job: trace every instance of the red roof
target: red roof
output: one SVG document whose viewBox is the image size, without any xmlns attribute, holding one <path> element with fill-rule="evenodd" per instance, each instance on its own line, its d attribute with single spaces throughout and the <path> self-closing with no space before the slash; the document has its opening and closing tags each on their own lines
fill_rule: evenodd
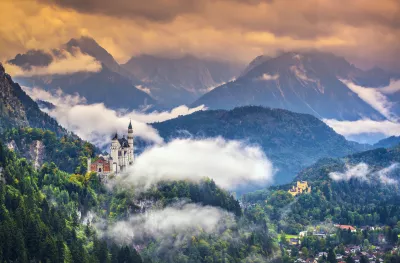
<svg viewBox="0 0 400 263">
<path fill-rule="evenodd" d="M 351 231 L 356 230 L 353 226 L 347 225 L 339 225 L 337 226 L 341 229 L 347 230 L 350 229 Z"/>
<path fill-rule="evenodd" d="M 93 162 L 93 164 L 102 163 L 103 164 L 108 162 L 102 158 L 99 158 L 99 159 Z"/>
</svg>

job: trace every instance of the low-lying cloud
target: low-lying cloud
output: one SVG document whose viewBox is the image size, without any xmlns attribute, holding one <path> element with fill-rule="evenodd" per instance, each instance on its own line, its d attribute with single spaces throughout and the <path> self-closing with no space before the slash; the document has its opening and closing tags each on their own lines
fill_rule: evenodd
<svg viewBox="0 0 400 263">
<path fill-rule="evenodd" d="M 400 125 L 398 117 L 393 108 L 397 105 L 394 103 L 386 96 L 400 91 L 400 80 L 392 80 L 388 86 L 379 88 L 365 87 L 357 85 L 350 81 L 346 80 L 341 80 L 350 90 L 356 93 L 359 97 L 384 116 L 388 120 L 373 120 L 369 118 L 365 118 L 354 121 L 345 121 L 333 119 L 323 119 L 324 122 L 338 133 L 347 137 L 357 135 L 365 135 L 382 134 L 385 136 L 400 136 Z"/>
<path fill-rule="evenodd" d="M 380 170 L 376 173 L 381 182 L 385 184 L 395 184 L 399 183 L 399 181 L 388 176 L 395 170 L 399 168 L 399 163 L 395 163 L 393 164 Z"/>
<path fill-rule="evenodd" d="M 368 119 L 362 119 L 354 121 L 343 121 L 332 119 L 324 119 L 323 121 L 332 128 L 338 133 L 344 136 L 348 136 L 362 134 L 367 134 L 380 133 L 386 136 L 400 136 L 400 123 L 389 121 L 390 120 L 379 121 Z"/>
<path fill-rule="evenodd" d="M 24 68 L 5 62 L 4 66 L 6 70 L 11 76 L 16 77 L 27 77 L 49 75 L 59 74 L 58 75 L 70 74 L 78 72 L 99 72 L 102 68 L 101 63 L 97 61 L 94 57 L 84 54 L 78 49 L 72 53 L 62 50 L 60 51 L 62 55 L 56 56 L 52 55 L 53 59 L 49 65 L 45 66 L 33 66 L 28 69 L 22 69 Z"/>
<path fill-rule="evenodd" d="M 126 244 L 139 243 L 149 239 L 157 239 L 162 242 L 161 246 L 177 247 L 189 241 L 191 237 L 202 233 L 211 234 L 220 232 L 224 229 L 228 222 L 234 223 L 234 216 L 230 213 L 219 208 L 208 206 L 203 206 L 196 204 L 178 204 L 159 210 L 151 210 L 145 213 L 134 215 L 125 220 L 108 225 L 102 222 L 94 223 L 101 236 L 113 239 L 116 243 Z"/>
<path fill-rule="evenodd" d="M 352 179 L 356 179 L 367 182 L 371 182 L 372 179 L 376 179 L 381 183 L 390 185 L 399 183 L 399 181 L 393 178 L 389 177 L 394 171 L 400 167 L 398 163 L 394 163 L 389 166 L 376 171 L 373 171 L 367 164 L 363 162 L 355 165 L 346 164 L 345 168 L 346 168 L 344 172 L 330 172 L 329 175 L 332 180 L 337 181 L 348 181 Z"/>
<path fill-rule="evenodd" d="M 56 106 L 54 109 L 44 109 L 47 113 L 58 121 L 66 129 L 75 133 L 83 139 L 91 142 L 102 148 L 109 144 L 112 136 L 116 132 L 122 134 L 126 134 L 129 121 L 132 121 L 134 135 L 151 142 L 158 144 L 163 143 L 163 140 L 155 129 L 151 127 L 148 123 L 163 121 L 178 117 L 178 116 L 190 114 L 196 111 L 206 109 L 203 105 L 195 108 L 189 108 L 183 105 L 175 108 L 170 111 L 160 112 L 156 111 L 149 113 L 145 113 L 138 111 L 127 112 L 124 110 L 113 110 L 106 107 L 103 103 L 93 104 L 84 104 L 86 99 L 78 95 L 69 95 L 65 94 L 60 90 L 55 93 L 52 93 L 39 88 L 24 88 L 28 95 L 35 99 L 45 100 L 52 103 Z"/>
<path fill-rule="evenodd" d="M 386 88 L 386 92 L 393 92 L 393 87 L 389 86 L 384 88 L 377 88 L 365 87 L 357 85 L 350 81 L 346 80 L 341 80 L 348 88 L 359 96 L 363 100 L 389 120 L 396 121 L 397 117 L 392 111 L 393 103 L 382 93 Z"/>
<path fill-rule="evenodd" d="M 217 185 L 225 189 L 231 190 L 254 184 L 261 186 L 266 185 L 272 182 L 275 170 L 271 162 L 265 155 L 263 151 L 257 146 L 251 146 L 239 141 L 230 141 L 219 138 L 212 139 L 194 140 L 190 139 L 176 139 L 168 143 L 160 145 L 156 145 L 148 149 L 138 156 L 133 166 L 128 169 L 120 178 L 118 184 L 139 186 L 147 188 L 162 181 L 166 181 L 185 180 L 197 183 L 208 177 L 214 180 Z"/>
<path fill-rule="evenodd" d="M 364 163 L 360 163 L 354 166 L 348 165 L 346 163 L 346 170 L 343 172 L 333 172 L 329 173 L 330 178 L 335 181 L 348 181 L 352 179 L 359 179 L 364 181 L 367 180 L 367 175 L 371 172 L 368 165 Z"/>
</svg>

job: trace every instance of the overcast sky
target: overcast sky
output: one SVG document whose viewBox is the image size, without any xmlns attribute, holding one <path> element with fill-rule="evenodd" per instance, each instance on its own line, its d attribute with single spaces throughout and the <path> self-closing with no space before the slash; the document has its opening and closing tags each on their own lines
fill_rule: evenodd
<svg viewBox="0 0 400 263">
<path fill-rule="evenodd" d="M 72 38 L 84 35 L 93 37 L 120 62 L 124 62 L 134 55 L 143 54 L 177 55 L 190 53 L 197 56 L 248 62 L 256 56 L 262 54 L 273 55 L 277 52 L 309 48 L 331 51 L 343 56 L 364 69 L 373 65 L 400 70 L 400 61 L 398 57 L 400 50 L 400 0 L 394 0 L 228 0 L 47 0 L 0 0 L 0 60 L 10 58 L 29 49 L 47 49 L 57 47 Z"/>
</svg>

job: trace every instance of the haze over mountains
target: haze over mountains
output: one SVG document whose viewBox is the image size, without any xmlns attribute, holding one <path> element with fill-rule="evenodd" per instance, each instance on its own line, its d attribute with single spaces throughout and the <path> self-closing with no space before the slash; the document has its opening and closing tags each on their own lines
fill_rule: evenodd
<svg viewBox="0 0 400 263">
<path fill-rule="evenodd" d="M 400 111 L 400 75 L 377 67 L 367 70 L 363 70 L 348 62 L 345 58 L 329 53 L 315 51 L 285 52 L 273 57 L 264 55 L 258 56 L 246 66 L 230 61 L 218 61 L 187 55 L 180 57 L 164 57 L 152 55 L 134 56 L 124 64 L 120 64 L 92 38 L 82 37 L 78 39 L 72 39 L 59 48 L 50 51 L 32 50 L 24 54 L 19 54 L 6 64 L 19 68 L 20 72 L 14 78 L 24 86 L 34 86 L 54 92 L 60 89 L 67 94 L 77 94 L 86 99 L 88 104 L 103 103 L 106 107 L 116 110 L 120 109 L 149 111 L 158 110 L 168 110 L 179 105 L 188 105 L 193 108 L 203 105 L 209 109 L 232 109 L 236 107 L 251 105 L 285 109 L 296 112 L 311 114 L 325 121 L 338 132 L 350 139 L 368 143 L 373 143 L 385 137 L 400 134 L 400 128 L 397 122 Z M 395 127 L 399 132 L 388 132 L 387 128 L 376 129 L 382 121 L 386 121 L 385 125 Z M 363 122 L 362 127 L 354 131 L 353 121 Z"/>
<path fill-rule="evenodd" d="M 221 62 L 208 59 L 201 59 L 191 55 L 175 58 L 162 57 L 151 55 L 142 55 L 132 58 L 121 66 L 112 56 L 93 39 L 88 37 L 82 37 L 78 39 L 72 39 L 60 48 L 51 51 L 31 50 L 24 54 L 19 54 L 13 59 L 9 60 L 9 64 L 18 66 L 25 71 L 33 67 L 47 67 L 56 60 L 65 57 L 65 52 L 90 56 L 100 65 L 99 69 L 85 71 L 79 70 L 78 65 L 76 72 L 65 74 L 42 74 L 38 76 L 17 76 L 17 80 L 24 85 L 30 86 L 34 85 L 50 90 L 60 89 L 69 94 L 78 93 L 86 98 L 89 103 L 104 102 L 107 107 L 132 109 L 147 108 L 151 105 L 155 108 L 164 109 L 184 104 L 195 106 L 204 105 L 211 109 L 231 109 L 238 106 L 256 105 L 287 109 L 292 111 L 312 114 L 320 118 L 343 120 L 356 120 L 362 118 L 377 120 L 388 119 L 388 115 L 363 97 L 362 88 L 381 88 L 388 87 L 392 81 L 400 79 L 400 75 L 376 67 L 369 70 L 361 70 L 344 59 L 333 54 L 314 51 L 282 53 L 276 57 L 260 56 L 251 61 L 247 67 L 230 61 Z M 399 113 L 397 88 L 383 90 L 394 113 Z M 350 84 L 357 85 L 354 89 Z"/>
<path fill-rule="evenodd" d="M 92 72 L 82 70 L 69 74 L 42 74 L 38 76 L 26 76 L 22 74 L 16 78 L 22 84 L 28 86 L 36 86 L 51 90 L 59 89 L 68 94 L 78 93 L 86 98 L 89 104 L 103 102 L 107 107 L 133 109 L 145 108 L 151 105 L 157 108 L 166 108 L 190 103 L 208 91 L 208 89 L 233 78 L 240 72 L 241 65 L 233 63 L 199 59 L 193 56 L 186 56 L 175 59 L 145 55 L 131 58 L 125 65 L 119 65 L 112 56 L 93 39 L 86 37 L 82 37 L 78 39 L 72 39 L 59 49 L 55 49 L 49 52 L 40 50 L 31 50 L 24 54 L 18 54 L 15 58 L 8 61 L 9 64 L 17 66 L 27 71 L 33 67 L 48 67 L 55 59 L 63 59 L 64 51 L 73 54 L 78 51 L 93 58 L 101 64 L 101 68 Z"/>
<path fill-rule="evenodd" d="M 372 119 L 384 119 L 389 117 L 369 104 L 355 91 L 350 88 L 345 81 L 350 81 L 364 87 L 383 87 L 389 85 L 391 79 L 399 78 L 399 75 L 389 73 L 377 68 L 367 71 L 360 70 L 342 58 L 329 53 L 311 52 L 288 52 L 274 58 L 258 57 L 249 66 L 240 77 L 233 81 L 216 88 L 203 96 L 191 105 L 194 106 L 203 104 L 212 109 L 230 109 L 238 106 L 249 105 L 259 105 L 277 108 L 284 108 L 292 111 L 312 114 L 320 118 L 344 120 L 355 120 L 365 117 Z"/>
<path fill-rule="evenodd" d="M 127 63 L 121 66 L 143 81 L 143 86 L 147 88 L 149 93 L 158 99 L 159 101 L 168 105 L 179 105 L 186 104 L 198 98 L 205 93 L 209 91 L 209 89 L 229 80 L 238 75 L 242 69 L 242 65 L 228 62 L 223 62 L 200 59 L 190 55 L 187 55 L 180 58 L 165 58 L 148 55 L 142 55 L 138 57 L 132 57 Z"/>
</svg>

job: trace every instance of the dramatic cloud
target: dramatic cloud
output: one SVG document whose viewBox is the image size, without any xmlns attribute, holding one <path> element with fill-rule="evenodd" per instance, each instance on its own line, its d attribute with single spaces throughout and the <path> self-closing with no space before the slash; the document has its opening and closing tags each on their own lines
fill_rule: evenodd
<svg viewBox="0 0 400 263">
<path fill-rule="evenodd" d="M 394 163 L 389 166 L 374 172 L 371 169 L 366 163 L 360 163 L 356 165 L 352 165 L 346 164 L 346 170 L 343 172 L 333 172 L 329 173 L 330 178 L 335 181 L 348 181 L 352 179 L 357 179 L 368 182 L 371 182 L 371 179 L 375 178 L 380 182 L 384 184 L 396 184 L 400 182 L 393 178 L 389 177 L 395 170 L 399 168 L 399 163 Z"/>
<path fill-rule="evenodd" d="M 83 54 L 78 50 L 72 54 L 65 51 L 60 51 L 63 53 L 59 56 L 54 56 L 52 61 L 49 65 L 45 66 L 33 66 L 29 69 L 24 69 L 18 66 L 8 63 L 4 63 L 4 67 L 9 74 L 14 77 L 27 77 L 36 76 L 57 74 L 61 75 L 66 74 L 70 74 L 78 72 L 98 72 L 102 68 L 101 64 L 94 58 L 86 54 Z"/>
<path fill-rule="evenodd" d="M 120 61 L 127 61 L 132 55 L 145 54 L 159 54 L 175 56 L 189 53 L 204 57 L 229 58 L 246 62 L 261 54 L 273 55 L 280 50 L 298 50 L 312 48 L 335 52 L 348 58 L 359 66 L 368 67 L 376 64 L 381 66 L 400 69 L 400 61 L 395 57 L 399 52 L 400 23 L 399 18 L 400 2 L 396 0 L 383 0 L 379 1 L 365 0 L 356 1 L 334 0 L 305 0 L 300 2 L 292 0 L 271 1 L 267 0 L 242 1 L 236 0 L 205 0 L 201 1 L 187 0 L 152 0 L 143 2 L 138 0 L 95 1 L 46 0 L 18 1 L 2 0 L 0 11 L 0 59 L 11 58 L 17 53 L 24 52 L 29 49 L 50 49 L 66 42 L 71 38 L 86 35 L 94 38 Z"/>
<path fill-rule="evenodd" d="M 173 206 L 167 207 L 162 210 L 151 210 L 144 214 L 140 214 L 134 215 L 125 220 L 117 222 L 107 226 L 100 222 L 95 224 L 101 235 L 110 238 L 119 243 L 128 244 L 134 242 L 140 242 L 149 238 L 154 238 L 159 240 L 168 246 L 178 246 L 189 241 L 191 237 L 204 233 L 211 234 L 221 232 L 227 224 L 234 223 L 234 216 L 231 214 L 219 208 L 207 206 L 202 206 L 195 204 L 178 204 Z"/>
<path fill-rule="evenodd" d="M 367 180 L 367 175 L 371 172 L 367 164 L 363 163 L 358 163 L 360 164 L 354 165 L 356 166 L 346 165 L 346 169 L 345 172 L 333 172 L 329 173 L 330 178 L 335 181 L 348 181 L 351 179 L 359 179 L 364 181 Z"/>
<path fill-rule="evenodd" d="M 113 110 L 106 107 L 103 103 L 95 104 L 83 104 L 86 100 L 78 95 L 75 96 L 63 94 L 60 90 L 56 93 L 51 93 L 38 88 L 24 88 L 28 95 L 35 99 L 45 100 L 52 103 L 56 106 L 54 109 L 46 109 L 47 113 L 58 121 L 65 128 L 75 133 L 82 138 L 102 147 L 109 144 L 112 136 L 116 132 L 122 134 L 126 134 L 129 121 L 131 120 L 133 125 L 134 135 L 158 144 L 163 142 L 157 131 L 147 124 L 152 122 L 163 121 L 183 115 L 190 114 L 196 111 L 205 109 L 201 106 L 192 109 L 185 106 L 180 106 L 168 112 L 154 112 L 147 114 L 135 111 L 130 112 Z"/>
<path fill-rule="evenodd" d="M 137 157 L 133 166 L 129 168 L 126 173 L 120 176 L 118 184 L 140 186 L 147 188 L 161 181 L 187 180 L 193 182 L 199 182 L 203 180 L 207 177 L 213 179 L 217 185 L 223 188 L 231 190 L 254 184 L 261 186 L 272 182 L 275 170 L 272 164 L 268 159 L 260 148 L 256 146 L 250 146 L 238 141 L 227 141 L 221 138 L 194 140 L 188 139 L 177 139 L 162 145 L 157 145 L 147 150 Z"/>
<path fill-rule="evenodd" d="M 341 80 L 348 88 L 354 92 L 363 100 L 370 105 L 384 116 L 389 120 L 395 120 L 398 118 L 392 112 L 393 103 L 389 101 L 389 99 L 383 94 L 379 91 L 382 90 L 387 89 L 387 91 L 392 91 L 393 87 L 389 86 L 385 88 L 375 88 L 365 87 L 359 86 L 349 81 Z"/>
<path fill-rule="evenodd" d="M 396 103 L 390 101 L 386 94 L 392 94 L 400 91 L 400 81 L 392 80 L 388 86 L 384 87 L 376 88 L 359 86 L 348 80 L 341 80 L 348 88 L 354 92 L 363 100 L 383 115 L 388 120 L 378 121 L 367 118 L 354 121 L 343 121 L 332 119 L 323 119 L 324 122 L 338 133 L 348 137 L 356 135 L 378 134 L 382 134 L 385 136 L 400 136 L 400 126 L 399 119 L 395 111 Z"/>
</svg>

